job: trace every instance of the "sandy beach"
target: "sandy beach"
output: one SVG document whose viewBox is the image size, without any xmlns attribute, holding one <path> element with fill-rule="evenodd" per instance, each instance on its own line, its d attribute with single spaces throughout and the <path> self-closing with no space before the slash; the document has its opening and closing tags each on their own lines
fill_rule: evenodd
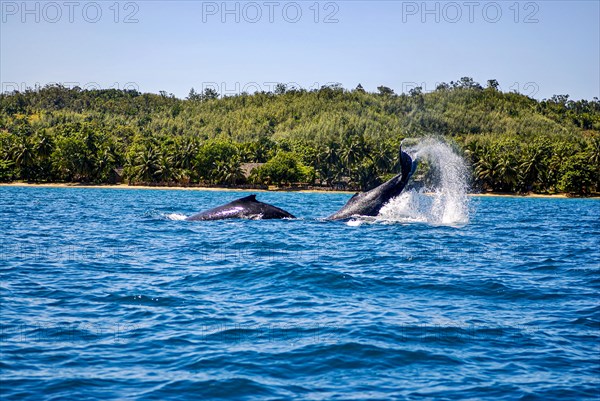
<svg viewBox="0 0 600 401">
<path fill-rule="evenodd" d="M 11 183 L 0 183 L 0 187 L 25 187 L 48 188 L 90 188 L 113 189 L 130 189 L 153 190 L 173 190 L 196 191 L 220 191 L 243 192 L 300 192 L 309 193 L 314 192 L 354 194 L 357 191 L 326 190 L 310 189 L 303 189 L 299 190 L 291 189 L 268 189 L 242 188 L 212 187 L 204 187 L 198 186 L 191 187 L 169 186 L 155 186 L 139 185 L 117 184 L 101 184 L 97 185 L 91 184 L 67 183 L 34 183 L 15 182 Z"/>
<path fill-rule="evenodd" d="M 267 190 L 263 189 L 234 188 L 216 187 L 190 187 L 168 186 L 156 186 L 117 184 L 94 185 L 92 184 L 66 183 L 34 183 L 15 182 L 11 183 L 0 183 L 0 187 L 24 187 L 47 188 L 90 188 L 113 189 L 167 190 L 200 191 L 220 191 L 243 192 L 291 192 L 314 193 L 318 192 L 333 193 L 354 194 L 356 191 L 327 190 L 311 189 L 292 190 L 280 189 L 271 189 Z M 538 194 L 534 193 L 524 194 L 496 193 L 472 193 L 468 196 L 479 197 L 514 197 L 551 198 L 571 198 L 572 196 L 563 193 L 557 194 Z M 600 199 L 600 196 L 596 195 L 585 198 Z"/>
</svg>

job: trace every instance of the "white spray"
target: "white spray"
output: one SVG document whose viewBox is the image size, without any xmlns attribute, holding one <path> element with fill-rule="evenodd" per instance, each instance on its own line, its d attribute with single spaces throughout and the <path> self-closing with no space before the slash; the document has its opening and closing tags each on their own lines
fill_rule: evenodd
<svg viewBox="0 0 600 401">
<path fill-rule="evenodd" d="M 438 140 L 429 138 L 412 145 L 403 144 L 403 150 L 420 163 L 426 162 L 431 168 L 432 177 L 430 183 L 421 189 L 408 189 L 392 200 L 382 208 L 378 217 L 387 221 L 414 222 L 421 222 L 439 225 L 463 225 L 469 222 L 468 169 L 464 159 L 459 155 L 447 144 Z M 417 175 L 420 168 L 417 167 Z"/>
</svg>

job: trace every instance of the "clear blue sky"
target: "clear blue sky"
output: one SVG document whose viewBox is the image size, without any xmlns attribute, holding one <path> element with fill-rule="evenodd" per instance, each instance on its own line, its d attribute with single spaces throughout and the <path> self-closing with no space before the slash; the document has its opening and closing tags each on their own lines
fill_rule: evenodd
<svg viewBox="0 0 600 401">
<path fill-rule="evenodd" d="M 332 2 L 288 1 L 227 2 L 179 1 L 144 1 L 126 2 L 102 1 L 76 1 L 73 7 L 62 2 L 27 2 L 1 0 L 0 79 L 4 90 L 57 82 L 76 83 L 83 87 L 136 87 L 145 92 L 165 91 L 184 98 L 192 86 L 198 90 L 215 85 L 220 92 L 234 93 L 242 90 L 269 89 L 273 82 L 295 83 L 306 88 L 337 82 L 351 89 L 359 83 L 372 92 L 380 85 L 389 86 L 399 93 L 421 84 L 425 91 L 433 90 L 436 84 L 470 76 L 483 84 L 490 78 L 497 79 L 504 91 L 515 89 L 540 99 L 557 94 L 568 94 L 574 99 L 600 97 L 600 1 L 543 1 L 525 2 L 503 1 L 412 2 L 400 1 L 340 1 Z"/>
</svg>

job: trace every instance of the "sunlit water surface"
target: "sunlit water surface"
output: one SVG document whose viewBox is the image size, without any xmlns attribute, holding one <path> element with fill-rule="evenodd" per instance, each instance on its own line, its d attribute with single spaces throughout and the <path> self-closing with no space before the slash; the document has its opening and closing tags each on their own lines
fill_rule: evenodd
<svg viewBox="0 0 600 401">
<path fill-rule="evenodd" d="M 0 193 L 1 338 L 0 392 L 1 399 L 136 399 L 143 400 L 231 398 L 238 399 L 411 399 L 570 400 L 597 399 L 599 394 L 600 318 L 600 201 L 576 199 L 472 198 L 470 203 L 442 193 L 429 195 L 408 191 L 377 218 L 335 222 L 318 220 L 337 210 L 350 196 L 346 194 L 304 193 L 258 193 L 259 199 L 291 211 L 299 220 L 188 222 L 183 217 L 249 194 L 244 192 L 2 187 Z"/>
</svg>

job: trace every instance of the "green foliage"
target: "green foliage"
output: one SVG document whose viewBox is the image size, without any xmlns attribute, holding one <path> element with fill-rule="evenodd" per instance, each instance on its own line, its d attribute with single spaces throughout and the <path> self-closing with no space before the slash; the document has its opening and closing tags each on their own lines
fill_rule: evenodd
<svg viewBox="0 0 600 401">
<path fill-rule="evenodd" d="M 280 151 L 271 159 L 263 165 L 253 171 L 254 175 L 253 180 L 260 183 L 278 185 L 309 181 L 314 174 L 313 168 L 303 165 L 298 155 L 294 153 L 285 151 Z"/>
<path fill-rule="evenodd" d="M 545 137 L 535 137 L 526 142 L 515 136 L 470 136 L 465 139 L 466 154 L 470 156 L 476 182 L 485 190 L 504 192 L 565 192 L 575 194 L 590 194 L 599 191 L 600 175 L 600 166 L 597 162 L 599 157 L 597 148 L 600 136 L 596 134 L 587 138 L 578 136 L 566 137 L 558 137 L 553 140 Z"/>
<path fill-rule="evenodd" d="M 398 172 L 398 149 L 402 138 L 435 135 L 451 138 L 462 147 L 472 165 L 474 184 L 485 190 L 515 192 L 566 192 L 585 195 L 598 192 L 600 179 L 600 103 L 598 99 L 573 101 L 565 94 L 540 101 L 515 93 L 501 93 L 497 80 L 489 80 L 485 88 L 465 76 L 454 82 L 439 84 L 435 91 L 428 93 L 416 87 L 407 94 L 396 94 L 389 87 L 379 86 L 377 93 L 367 93 L 361 85 L 350 92 L 335 84 L 308 91 L 280 84 L 273 91 L 222 97 L 211 87 L 199 93 L 192 89 L 185 101 L 163 91 L 159 95 L 127 90 L 93 90 L 71 89 L 58 85 L 0 95 L 0 180 L 109 182 L 113 168 L 123 167 L 126 179 L 131 183 L 237 185 L 246 183 L 241 163 L 266 163 L 250 177 L 254 182 L 281 185 L 297 182 L 331 186 L 343 182 L 350 188 L 368 189 Z"/>
<path fill-rule="evenodd" d="M 561 177 L 557 188 L 562 192 L 574 194 L 590 194 L 594 189 L 597 190 L 598 184 L 600 177 L 589 164 L 585 153 L 577 153 L 569 158 L 567 162 L 563 165 Z"/>
</svg>

